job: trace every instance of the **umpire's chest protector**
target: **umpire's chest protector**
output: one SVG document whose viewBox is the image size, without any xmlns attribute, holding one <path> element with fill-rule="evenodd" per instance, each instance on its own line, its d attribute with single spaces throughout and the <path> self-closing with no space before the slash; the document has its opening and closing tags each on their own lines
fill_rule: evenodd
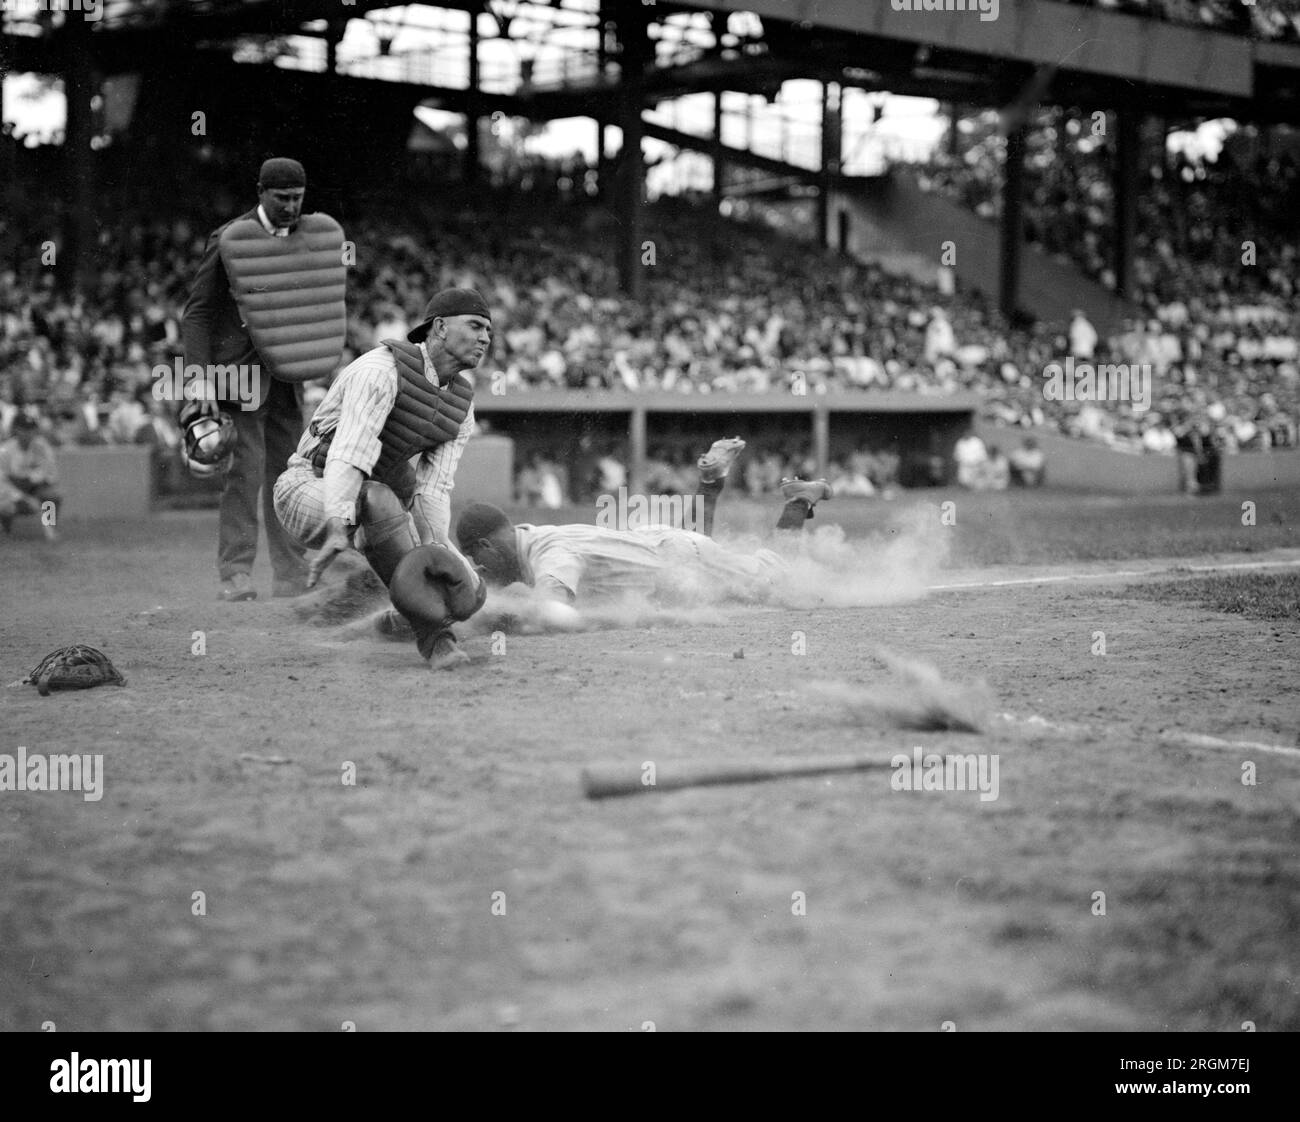
<svg viewBox="0 0 1300 1122">
<path fill-rule="evenodd" d="M 399 392 L 380 435 L 382 451 L 372 475 L 382 480 L 415 454 L 426 452 L 455 439 L 468 414 L 474 394 L 473 380 L 461 373 L 444 386 L 434 386 L 425 375 L 423 355 L 419 346 L 402 341 L 386 341 L 382 344 L 393 354 L 399 376 Z"/>
<path fill-rule="evenodd" d="M 281 381 L 298 383 L 329 376 L 337 369 L 344 345 L 346 328 L 344 244 L 342 227 L 326 214 L 303 215 L 292 233 L 285 237 L 270 236 L 256 219 L 241 219 L 229 224 L 220 236 L 219 251 L 236 301 L 252 341 L 271 374 Z"/>
</svg>

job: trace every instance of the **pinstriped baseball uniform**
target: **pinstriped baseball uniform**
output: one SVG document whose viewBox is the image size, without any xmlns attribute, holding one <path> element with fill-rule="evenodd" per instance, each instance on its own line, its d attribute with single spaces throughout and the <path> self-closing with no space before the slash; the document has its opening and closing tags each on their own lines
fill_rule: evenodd
<svg viewBox="0 0 1300 1122">
<path fill-rule="evenodd" d="M 399 372 L 390 350 L 380 346 L 356 358 L 334 381 L 275 487 L 275 510 L 286 530 L 304 545 L 317 549 L 325 539 L 328 516 L 350 512 L 359 490 L 359 482 L 344 480 L 329 468 L 334 463 L 348 464 L 369 476 L 381 454 L 380 434 L 399 393 Z M 411 511 L 421 545 L 436 539 L 450 542 L 450 493 L 453 488 L 455 472 L 475 424 L 472 404 L 454 439 L 420 455 L 415 469 L 416 485 Z M 333 432 L 324 478 L 316 474 L 310 461 L 322 437 Z M 438 379 L 425 344 L 421 344 L 426 376 L 435 385 Z"/>
<path fill-rule="evenodd" d="M 750 555 L 731 552 L 703 534 L 666 526 L 648 526 L 626 531 L 579 524 L 548 526 L 517 524 L 514 531 L 524 582 L 547 594 L 579 602 L 614 599 L 632 595 L 671 601 L 722 598 L 751 601 L 764 599 L 786 565 L 773 551 L 761 549 Z"/>
</svg>

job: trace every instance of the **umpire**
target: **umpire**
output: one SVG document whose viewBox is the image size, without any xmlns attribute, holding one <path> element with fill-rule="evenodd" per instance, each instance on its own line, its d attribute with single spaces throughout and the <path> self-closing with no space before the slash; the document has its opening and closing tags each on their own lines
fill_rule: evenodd
<svg viewBox="0 0 1300 1122">
<path fill-rule="evenodd" d="M 303 430 L 301 386 L 273 379 L 253 343 L 234 298 L 219 251 L 220 236 L 233 219 L 210 234 L 180 326 L 186 365 L 197 364 L 208 370 L 226 364 L 259 370 L 253 384 L 252 408 L 230 408 L 235 427 L 233 462 L 225 477 L 221 501 L 218 551 L 219 599 L 230 601 L 254 600 L 258 594 L 250 577 L 257 550 L 259 489 L 273 572 L 272 596 L 297 596 L 306 590 L 305 550 L 285 531 L 274 512 L 272 493 L 275 480 L 284 469 Z M 304 167 L 296 160 L 273 157 L 262 164 L 257 184 L 258 206 L 238 217 L 258 222 L 269 237 L 286 237 L 293 231 L 302 212 L 306 183 Z M 214 398 L 205 404 L 215 416 L 219 401 L 230 402 L 241 387 L 227 387 L 226 398 Z"/>
</svg>

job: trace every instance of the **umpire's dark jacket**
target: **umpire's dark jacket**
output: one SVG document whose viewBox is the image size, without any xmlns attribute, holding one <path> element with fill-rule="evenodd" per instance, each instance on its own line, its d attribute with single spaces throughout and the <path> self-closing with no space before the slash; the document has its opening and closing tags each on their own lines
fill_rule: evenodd
<svg viewBox="0 0 1300 1122">
<path fill-rule="evenodd" d="M 258 391 L 253 406 L 260 407 L 269 388 L 271 377 L 269 368 L 260 357 L 245 326 L 230 287 L 230 283 L 220 255 L 219 244 L 222 233 L 234 222 L 249 219 L 261 226 L 258 208 L 254 208 L 222 225 L 209 236 L 182 318 L 181 331 L 185 363 L 203 366 L 234 364 L 259 366 L 261 375 L 257 382 Z M 236 400 L 227 395 L 226 401 Z"/>
</svg>

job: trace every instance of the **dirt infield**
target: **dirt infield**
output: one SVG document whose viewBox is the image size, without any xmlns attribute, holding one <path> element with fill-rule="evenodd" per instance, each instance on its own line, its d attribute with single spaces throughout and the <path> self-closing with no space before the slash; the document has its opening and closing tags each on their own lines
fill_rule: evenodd
<svg viewBox="0 0 1300 1122">
<path fill-rule="evenodd" d="M 1170 564 L 1129 565 L 1122 559 L 1216 554 L 1216 564 L 1269 563 L 1289 573 L 1300 556 L 1294 499 L 1241 553 L 1237 528 L 1215 535 L 1202 520 L 1237 508 L 1153 502 L 1147 516 L 1066 497 L 964 501 L 962 518 L 997 528 L 959 541 L 931 584 L 965 584 L 909 602 L 848 609 L 725 609 L 702 622 L 565 635 L 470 639 L 471 667 L 430 675 L 408 647 L 300 623 L 290 601 L 214 602 L 214 516 L 177 514 L 111 531 L 71 527 L 54 548 L 30 537 L 0 543 L 6 604 L 0 677 L 10 682 L 60 644 L 86 641 L 110 653 L 129 685 L 42 698 L 29 686 L 0 690 L 1 752 L 103 754 L 103 798 L 71 792 L 0 791 L 0 1029 L 137 1029 L 727 1029 L 1184 1029 L 1300 1029 L 1300 776 L 1297 618 L 1261 620 L 1126 593 L 1134 567 L 1168 579 Z M 828 754 L 910 753 L 996 755 L 997 798 L 969 791 L 894 791 L 888 771 L 587 801 L 578 774 L 590 762 L 746 761 Z M 996 701 L 981 733 L 920 732 L 812 692 L 818 681 L 901 689 L 875 652 L 934 665 L 946 684 L 984 680 Z M 855 534 L 886 517 L 865 505 Z M 1037 584 L 988 584 L 1034 576 L 1065 577 Z"/>
</svg>

